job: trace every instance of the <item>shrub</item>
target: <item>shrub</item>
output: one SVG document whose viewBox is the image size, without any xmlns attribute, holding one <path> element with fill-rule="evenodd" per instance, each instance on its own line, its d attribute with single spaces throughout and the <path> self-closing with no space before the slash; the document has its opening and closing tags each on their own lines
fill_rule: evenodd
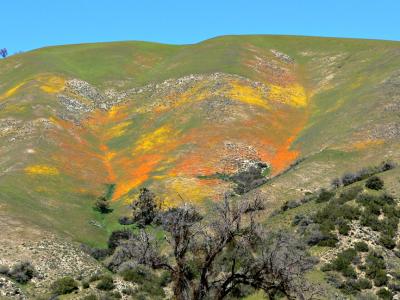
<svg viewBox="0 0 400 300">
<path fill-rule="evenodd" d="M 110 299 L 120 299 L 122 298 L 121 294 L 117 291 L 113 291 L 115 292 L 110 292 L 109 291 L 108 296 L 112 298 Z"/>
<path fill-rule="evenodd" d="M 155 194 L 146 188 L 142 188 L 139 195 L 137 199 L 133 201 L 131 206 L 133 210 L 133 220 L 138 226 L 143 227 L 152 223 L 158 214 L 159 208 L 157 207 L 156 198 Z"/>
<path fill-rule="evenodd" d="M 341 179 L 342 184 L 345 186 L 349 185 L 355 182 L 360 180 L 360 178 L 355 174 L 351 173 L 347 173 L 343 175 Z"/>
<path fill-rule="evenodd" d="M 83 281 L 82 284 L 82 288 L 85 289 L 89 288 L 90 286 L 89 282 L 85 281 Z"/>
<path fill-rule="evenodd" d="M 9 267 L 5 265 L 0 265 L 0 274 L 7 275 L 8 275 L 9 271 Z"/>
<path fill-rule="evenodd" d="M 331 182 L 331 187 L 335 189 L 339 188 L 340 187 L 342 183 L 340 179 L 341 178 L 334 178 Z"/>
<path fill-rule="evenodd" d="M 336 273 L 329 273 L 325 275 L 326 280 L 328 283 L 336 288 L 340 288 L 343 284 L 341 277 Z"/>
<path fill-rule="evenodd" d="M 103 196 L 96 201 L 95 206 L 94 208 L 102 214 L 106 214 L 112 212 L 112 209 L 110 208 L 109 201 L 107 201 Z"/>
<path fill-rule="evenodd" d="M 164 297 L 164 293 L 162 287 L 165 287 L 171 280 L 169 272 L 163 272 L 161 276 L 157 276 L 152 270 L 147 267 L 139 265 L 137 267 L 130 269 L 124 271 L 120 273 L 124 280 L 136 283 L 138 286 L 139 292 L 145 295 L 149 295 L 154 296 L 149 298 L 153 298 L 156 296 Z"/>
<path fill-rule="evenodd" d="M 353 279 L 352 279 L 345 281 L 340 287 L 343 293 L 351 295 L 353 295 L 357 294 L 360 289 L 357 283 L 358 282 Z"/>
<path fill-rule="evenodd" d="M 97 296 L 94 295 L 94 294 L 90 294 L 86 296 L 81 300 L 97 300 L 98 299 Z"/>
<path fill-rule="evenodd" d="M 380 166 L 379 168 L 381 172 L 387 171 L 395 168 L 396 166 L 396 164 L 394 162 L 390 161 L 383 161 Z"/>
<path fill-rule="evenodd" d="M 101 275 L 97 273 L 93 275 L 89 278 L 89 282 L 94 282 L 100 280 L 102 275 Z"/>
<path fill-rule="evenodd" d="M 396 292 L 400 292 L 400 282 L 397 280 L 393 281 L 392 281 L 388 284 L 388 288 L 392 291 Z"/>
<path fill-rule="evenodd" d="M 355 249 L 350 248 L 343 251 L 337 255 L 336 259 L 333 260 L 330 264 L 326 265 L 322 268 L 322 271 L 329 271 L 333 270 L 341 272 L 345 277 L 352 278 L 357 278 L 357 274 L 353 267 L 352 268 L 351 263 L 355 260 L 357 256 L 357 251 L 356 253 Z"/>
<path fill-rule="evenodd" d="M 171 277 L 170 273 L 166 272 L 163 272 L 159 278 L 159 285 L 162 287 L 166 287 L 171 281 Z"/>
<path fill-rule="evenodd" d="M 345 235 L 347 236 L 351 228 L 347 223 L 343 222 L 341 222 L 340 224 L 339 222 L 338 230 L 340 234 Z"/>
<path fill-rule="evenodd" d="M 146 281 L 150 280 L 152 277 L 151 270 L 147 267 L 139 265 L 135 268 L 132 268 L 121 272 L 120 274 L 126 282 L 127 281 L 133 282 L 138 284 L 142 284 Z"/>
<path fill-rule="evenodd" d="M 321 203 L 329 201 L 335 194 L 336 193 L 328 191 L 325 189 L 321 189 L 318 196 L 316 200 L 316 203 Z"/>
<path fill-rule="evenodd" d="M 64 277 L 57 280 L 53 283 L 51 287 L 52 291 L 55 295 L 62 295 L 71 293 L 76 290 L 78 289 L 78 284 L 73 278 L 69 277 Z"/>
<path fill-rule="evenodd" d="M 109 255 L 112 254 L 112 250 L 111 252 L 110 249 L 103 249 L 91 247 L 87 245 L 81 245 L 82 250 L 90 255 L 97 260 L 101 260 L 105 258 Z"/>
<path fill-rule="evenodd" d="M 36 274 L 36 272 L 34 268 L 30 262 L 20 262 L 22 263 L 18 263 L 12 267 L 12 268 L 8 273 L 9 276 L 13 279 L 18 282 L 18 283 L 25 284 L 31 280 Z"/>
<path fill-rule="evenodd" d="M 374 284 L 379 287 L 387 284 L 388 282 L 388 278 L 386 272 L 384 270 L 380 270 L 376 272 L 374 280 Z"/>
<path fill-rule="evenodd" d="M 348 188 L 341 193 L 338 200 L 339 202 L 339 203 L 343 204 L 356 198 L 358 194 L 362 191 L 362 187 L 358 186 L 356 186 Z"/>
<path fill-rule="evenodd" d="M 357 281 L 357 284 L 361 290 L 367 289 L 371 289 L 372 288 L 372 284 L 369 280 L 365 278 L 362 278 Z"/>
<path fill-rule="evenodd" d="M 388 289 L 382 288 L 378 290 L 376 294 L 380 299 L 390 300 L 393 299 L 393 295 L 392 294 Z"/>
<path fill-rule="evenodd" d="M 107 291 L 113 290 L 115 286 L 114 283 L 112 276 L 108 275 L 103 275 L 100 280 L 100 281 L 96 286 L 96 288 L 100 290 Z"/>
<path fill-rule="evenodd" d="M 352 266 L 348 265 L 350 266 L 345 267 L 341 272 L 342 272 L 343 276 L 350 278 L 356 279 L 357 278 L 357 274 L 355 270 Z"/>
<path fill-rule="evenodd" d="M 127 229 L 122 229 L 124 230 L 117 230 L 112 232 L 108 240 L 108 248 L 113 250 L 120 244 L 121 240 L 126 240 L 130 239 L 133 235 L 131 231 Z"/>
<path fill-rule="evenodd" d="M 396 245 L 395 241 L 394 240 L 391 235 L 385 234 L 381 234 L 381 236 L 379 242 L 381 245 L 388 249 L 394 249 Z"/>
<path fill-rule="evenodd" d="M 368 252 L 369 250 L 368 244 L 363 241 L 361 241 L 356 243 L 355 242 L 355 247 L 356 251 L 361 252 Z"/>
<path fill-rule="evenodd" d="M 122 294 L 127 295 L 134 295 L 135 293 L 134 289 L 133 289 L 129 287 L 127 288 L 122 289 Z"/>
<path fill-rule="evenodd" d="M 288 201 L 286 201 L 281 207 L 281 211 L 286 211 L 297 207 L 301 205 L 298 201 L 292 200 Z"/>
<path fill-rule="evenodd" d="M 251 166 L 246 170 L 238 172 L 229 178 L 237 185 L 234 189 L 237 194 L 243 194 L 267 182 L 268 179 L 264 177 L 264 171 L 270 167 L 266 164 L 261 162 L 257 164 L 252 166 Z"/>
<path fill-rule="evenodd" d="M 118 221 L 120 223 L 118 224 L 125 225 L 130 225 L 134 224 L 134 220 L 132 218 L 125 216 L 121 217 L 120 217 Z"/>
<path fill-rule="evenodd" d="M 383 180 L 377 176 L 371 176 L 366 182 L 365 186 L 370 189 L 377 190 L 381 190 L 383 188 L 384 184 Z"/>
<path fill-rule="evenodd" d="M 367 211 L 363 213 L 361 218 L 360 220 L 360 224 L 363 226 L 370 227 L 372 230 L 377 231 L 380 229 L 380 223 L 378 218 L 375 214 L 371 214 Z"/>
<path fill-rule="evenodd" d="M 377 273 L 381 270 L 387 269 L 386 268 L 385 262 L 382 256 L 376 253 L 369 253 L 366 259 L 365 271 L 367 276 L 368 277 L 372 279 L 376 277 Z"/>
</svg>

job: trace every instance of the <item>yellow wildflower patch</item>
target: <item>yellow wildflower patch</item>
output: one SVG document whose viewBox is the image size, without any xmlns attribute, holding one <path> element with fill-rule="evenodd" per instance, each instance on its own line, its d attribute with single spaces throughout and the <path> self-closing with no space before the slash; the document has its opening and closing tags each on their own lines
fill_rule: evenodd
<svg viewBox="0 0 400 300">
<path fill-rule="evenodd" d="M 40 76 L 36 79 L 42 84 L 40 87 L 41 90 L 47 93 L 54 94 L 52 93 L 57 93 L 63 90 L 65 86 L 65 79 L 62 78 L 57 76 Z"/>
<path fill-rule="evenodd" d="M 228 92 L 228 95 L 231 99 L 239 101 L 247 104 L 259 106 L 264 108 L 267 109 L 269 108 L 265 94 L 264 96 L 260 89 L 261 88 L 257 88 L 246 85 L 241 84 L 238 82 L 230 82 L 231 88 Z"/>
<path fill-rule="evenodd" d="M 0 101 L 12 96 L 26 83 L 24 82 L 23 82 L 19 84 L 10 89 L 4 93 L 5 94 L 0 95 Z"/>
<path fill-rule="evenodd" d="M 284 86 L 272 85 L 270 87 L 270 91 L 269 95 L 271 98 L 271 100 L 282 102 L 291 105 L 301 107 L 305 107 L 308 103 L 307 96 L 304 88 L 299 84 L 292 84 L 285 87 Z"/>
<path fill-rule="evenodd" d="M 57 168 L 45 165 L 33 165 L 26 167 L 25 170 L 26 173 L 32 175 L 58 175 L 59 173 L 58 169 Z"/>
<path fill-rule="evenodd" d="M 127 121 L 116 125 L 111 128 L 107 130 L 106 136 L 111 139 L 112 138 L 121 136 L 125 133 L 126 129 L 132 122 L 128 121 Z"/>
<path fill-rule="evenodd" d="M 168 193 L 164 197 L 164 203 L 163 203 L 166 207 L 170 207 L 180 205 L 182 201 L 181 196 L 184 202 L 190 202 L 192 203 L 199 202 L 212 195 L 213 193 L 212 189 L 206 186 L 200 184 L 199 180 L 195 178 L 190 178 L 179 177 L 168 180 L 166 183 Z"/>
<path fill-rule="evenodd" d="M 170 128 L 166 126 L 163 126 L 150 133 L 142 135 L 136 143 L 135 146 L 134 150 L 134 154 L 138 152 L 145 152 L 153 150 L 156 148 L 166 144 L 169 140 L 172 132 L 171 128 Z"/>
</svg>

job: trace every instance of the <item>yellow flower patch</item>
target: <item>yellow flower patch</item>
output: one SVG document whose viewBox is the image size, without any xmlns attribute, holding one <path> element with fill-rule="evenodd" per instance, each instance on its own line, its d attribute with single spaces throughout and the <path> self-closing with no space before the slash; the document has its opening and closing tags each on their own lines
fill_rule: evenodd
<svg viewBox="0 0 400 300">
<path fill-rule="evenodd" d="M 259 106 L 264 108 L 267 109 L 269 108 L 268 103 L 268 101 L 259 88 L 255 88 L 250 86 L 244 85 L 237 82 L 230 82 L 231 88 L 228 92 L 227 96 L 234 100 L 236 100 L 247 104 Z"/>
<path fill-rule="evenodd" d="M 10 89 L 4 93 L 5 94 L 0 95 L 0 101 L 12 96 L 26 83 L 24 82 L 23 82 L 19 84 Z"/>
<path fill-rule="evenodd" d="M 285 103 L 293 106 L 304 107 L 308 104 L 307 97 L 305 90 L 301 85 L 297 84 L 293 84 L 285 87 L 276 85 L 270 85 L 270 91 L 269 95 L 271 99 L 277 101 Z"/>
<path fill-rule="evenodd" d="M 125 133 L 126 129 L 132 122 L 128 121 L 127 121 L 116 125 L 111 128 L 107 130 L 107 138 L 112 138 L 121 136 Z"/>
<path fill-rule="evenodd" d="M 36 79 L 41 83 L 40 89 L 45 92 L 51 94 L 57 93 L 63 90 L 65 86 L 65 79 L 62 78 L 57 76 L 40 76 Z"/>
<path fill-rule="evenodd" d="M 169 127 L 165 126 L 163 126 L 148 134 L 146 134 L 142 135 L 136 143 L 134 149 L 133 154 L 135 154 L 139 152 L 147 152 L 155 149 L 163 145 L 167 144 L 170 139 L 170 138 L 172 131 Z"/>
<path fill-rule="evenodd" d="M 58 169 L 57 168 L 45 165 L 32 165 L 25 168 L 25 172 L 30 175 L 58 175 L 59 173 Z"/>
</svg>

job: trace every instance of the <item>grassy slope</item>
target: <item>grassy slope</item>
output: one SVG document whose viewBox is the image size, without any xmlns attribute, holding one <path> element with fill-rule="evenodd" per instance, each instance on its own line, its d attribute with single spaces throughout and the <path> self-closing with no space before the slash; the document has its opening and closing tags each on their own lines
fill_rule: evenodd
<svg viewBox="0 0 400 300">
<path fill-rule="evenodd" d="M 396 119 L 396 115 L 390 112 L 383 121 L 381 111 L 377 109 L 383 102 L 392 100 L 390 95 L 385 97 L 386 86 L 382 86 L 382 81 L 390 76 L 400 64 L 399 43 L 394 42 L 281 36 L 223 36 L 194 45 L 176 46 L 142 42 L 130 42 L 76 45 L 45 48 L 14 56 L 0 62 L 0 99 L 7 104 L 6 109 L 0 110 L 0 118 L 15 117 L 27 120 L 39 117 L 51 117 L 59 107 L 53 95 L 43 94 L 30 84 L 39 75 L 48 74 L 65 78 L 79 78 L 101 88 L 120 86 L 125 89 L 191 74 L 221 72 L 240 75 L 258 81 L 274 81 L 272 77 L 265 78 L 248 65 L 248 60 L 255 54 L 270 57 L 269 49 L 276 49 L 294 58 L 297 64 L 295 79 L 305 87 L 311 101 L 305 112 L 309 117 L 307 124 L 294 142 L 293 147 L 300 149 L 300 156 L 307 159 L 296 168 L 261 188 L 271 199 L 271 208 L 278 206 L 282 200 L 302 194 L 301 188 L 315 188 L 342 172 L 380 161 L 384 157 L 399 158 L 398 143 L 389 139 L 377 144 L 367 144 L 368 134 L 365 129 L 370 124 L 384 123 Z M 96 194 L 101 193 L 102 186 L 87 184 L 88 193 L 84 195 L 75 191 L 74 187 L 83 185 L 82 179 L 65 174 L 56 179 L 48 176 L 33 180 L 20 173 L 24 165 L 38 161 L 45 162 L 50 151 L 54 145 L 49 141 L 34 138 L 27 143 L 10 146 L 8 141 L 1 141 L 1 154 L 7 158 L 2 161 L 2 168 L 13 166 L 17 160 L 20 164 L 11 175 L 0 176 L 0 199 L 12 215 L 23 217 L 47 227 L 55 226 L 56 230 L 72 235 L 77 239 L 94 243 L 104 240 L 104 233 L 115 227 L 115 214 L 104 219 L 92 211 L 91 204 Z M 139 138 L 141 130 L 147 128 L 149 115 L 134 116 L 138 122 L 129 128 L 130 139 L 112 139 L 108 145 L 120 151 L 132 146 L 132 141 Z M 150 126 L 156 127 L 173 122 L 179 116 L 171 112 Z M 42 148 L 43 153 L 32 158 L 21 153 L 29 146 Z M 188 128 L 194 128 L 205 122 L 194 117 L 187 124 Z M 103 229 L 88 225 L 89 218 L 105 223 Z M 297 126 L 295 119 L 288 119 L 287 129 Z M 115 202 L 115 209 L 123 211 L 123 202 Z M 193 113 L 194 107 L 188 106 L 181 114 Z M 12 95 L 5 97 L 6 93 L 21 84 Z M 353 147 L 354 142 L 360 142 L 360 147 Z M 17 106 L 25 106 L 24 110 L 17 110 Z M 143 106 L 149 100 L 143 98 Z M 93 163 L 93 175 L 97 171 Z M 48 192 L 37 187 L 48 188 Z"/>
</svg>

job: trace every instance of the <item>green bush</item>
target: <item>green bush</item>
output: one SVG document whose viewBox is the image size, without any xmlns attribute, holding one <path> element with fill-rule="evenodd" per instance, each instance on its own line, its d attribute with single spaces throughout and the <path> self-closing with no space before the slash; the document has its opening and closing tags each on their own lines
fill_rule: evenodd
<svg viewBox="0 0 400 300">
<path fill-rule="evenodd" d="M 100 197 L 95 203 L 94 209 L 98 211 L 102 214 L 107 214 L 113 211 L 114 210 L 110 208 L 110 203 L 104 197 Z"/>
<path fill-rule="evenodd" d="M 340 234 L 345 235 L 347 236 L 351 228 L 348 224 L 343 222 L 344 223 L 340 223 L 338 227 L 338 230 Z"/>
<path fill-rule="evenodd" d="M 134 268 L 126 270 L 120 273 L 124 280 L 132 282 L 138 284 L 138 294 L 136 294 L 136 297 L 144 297 L 144 299 L 156 299 L 165 297 L 163 289 L 170 281 L 170 276 L 168 272 L 163 272 L 160 277 L 147 267 L 140 265 Z"/>
<path fill-rule="evenodd" d="M 351 265 L 354 260 L 355 260 L 357 256 L 357 251 L 356 253 L 355 249 L 350 248 L 343 251 L 337 255 L 337 256 L 331 263 L 327 264 L 320 269 L 323 271 L 331 271 L 333 270 L 341 272 L 345 277 L 352 278 L 357 278 L 357 274 L 355 270 Z"/>
<path fill-rule="evenodd" d="M 341 193 L 338 199 L 338 201 L 340 204 L 344 204 L 346 202 L 356 199 L 357 195 L 361 192 L 363 188 L 359 186 L 356 186 L 348 188 Z"/>
<path fill-rule="evenodd" d="M 122 298 L 121 294 L 117 291 L 113 291 L 115 292 L 110 292 L 106 295 L 112 299 L 120 299 Z"/>
<path fill-rule="evenodd" d="M 329 201 L 335 194 L 334 192 L 328 191 L 325 189 L 321 189 L 321 190 L 316 200 L 316 203 L 321 203 Z"/>
<path fill-rule="evenodd" d="M 96 288 L 100 290 L 107 291 L 113 290 L 115 286 L 114 283 L 112 276 L 108 275 L 103 275 L 100 280 L 96 286 Z"/>
<path fill-rule="evenodd" d="M 101 279 L 101 275 L 99 274 L 95 274 L 93 275 L 89 278 L 89 282 L 92 282 L 97 281 Z"/>
<path fill-rule="evenodd" d="M 135 290 L 129 287 L 127 288 L 122 289 L 122 294 L 127 295 L 133 295 L 135 294 Z"/>
<path fill-rule="evenodd" d="M 86 296 L 81 300 L 97 300 L 98 299 L 96 295 L 92 294 Z"/>
<path fill-rule="evenodd" d="M 382 256 L 376 253 L 369 253 L 366 259 L 365 271 L 368 278 L 374 279 L 378 274 L 381 271 L 386 269 L 385 261 L 384 260 Z"/>
<path fill-rule="evenodd" d="M 8 274 L 12 279 L 21 284 L 25 284 L 29 282 L 36 274 L 36 270 L 30 262 L 24 261 L 26 262 L 21 262 L 16 264 L 9 270 Z"/>
<path fill-rule="evenodd" d="M 393 295 L 392 294 L 388 289 L 382 288 L 378 290 L 376 294 L 380 299 L 390 300 L 393 299 Z"/>
<path fill-rule="evenodd" d="M 388 249 L 394 249 L 396 245 L 395 241 L 394 240 L 391 235 L 385 234 L 381 234 L 381 236 L 379 242 L 381 245 Z"/>
<path fill-rule="evenodd" d="M 341 272 L 345 277 L 350 278 L 356 279 L 357 278 L 357 274 L 354 268 L 350 265 L 348 265 L 348 266 L 341 270 Z"/>
<path fill-rule="evenodd" d="M 376 190 L 380 190 L 383 189 L 384 185 L 384 183 L 382 179 L 377 176 L 371 176 L 366 182 L 365 186 L 370 189 Z"/>
<path fill-rule="evenodd" d="M 78 289 L 78 284 L 73 278 L 69 277 L 65 277 L 59 279 L 54 282 L 53 283 L 51 287 L 52 292 L 56 295 L 62 295 L 71 293 L 76 290 Z"/>
<path fill-rule="evenodd" d="M 388 282 L 388 278 L 385 270 L 380 270 L 376 272 L 374 280 L 374 284 L 379 287 L 387 284 Z"/>
<path fill-rule="evenodd" d="M 364 212 L 361 217 L 360 220 L 360 224 L 363 226 L 369 227 L 373 230 L 375 231 L 379 231 L 381 223 L 376 215 L 368 213 L 369 212 Z"/>
<path fill-rule="evenodd" d="M 372 288 L 372 284 L 369 280 L 365 278 L 362 278 L 357 281 L 357 284 L 361 290 L 370 289 Z"/>
<path fill-rule="evenodd" d="M 133 282 L 138 284 L 142 284 L 146 281 L 151 280 L 152 276 L 151 271 L 148 267 L 140 265 L 136 267 L 131 269 L 126 270 L 120 273 L 120 274 L 126 282 L 127 281 Z"/>
<path fill-rule="evenodd" d="M 355 250 L 359 252 L 368 252 L 369 250 L 368 244 L 363 241 L 362 241 L 355 243 Z"/>
<path fill-rule="evenodd" d="M 9 267 L 5 265 L 0 265 L 0 274 L 7 275 L 8 275 L 9 271 Z"/>
<path fill-rule="evenodd" d="M 355 295 L 360 291 L 360 287 L 358 286 L 357 281 L 356 281 L 352 279 L 345 281 L 340 287 L 343 293 L 350 295 Z"/>
</svg>

